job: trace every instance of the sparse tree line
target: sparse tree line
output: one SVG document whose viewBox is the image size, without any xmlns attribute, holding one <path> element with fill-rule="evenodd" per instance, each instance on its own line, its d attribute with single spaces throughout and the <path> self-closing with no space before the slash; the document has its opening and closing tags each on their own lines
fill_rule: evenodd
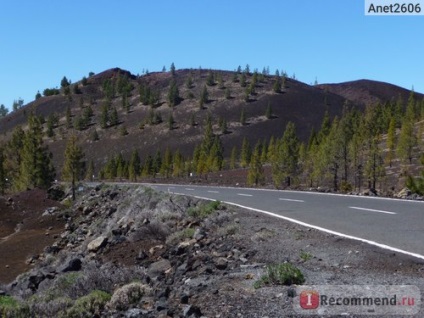
<svg viewBox="0 0 424 318">
<path fill-rule="evenodd" d="M 272 137 L 268 140 L 258 141 L 254 146 L 245 138 L 240 146 L 232 149 L 228 159 L 224 161 L 224 151 L 219 135 L 214 134 L 210 116 L 206 121 L 202 142 L 195 147 L 191 157 L 183 157 L 178 149 L 174 154 L 168 149 L 163 157 L 159 151 L 153 156 L 148 156 L 143 163 L 140 158 L 126 162 L 121 155 L 110 160 L 102 169 L 101 177 L 109 179 L 124 178 L 135 180 L 139 177 L 171 176 L 176 177 L 187 176 L 191 173 L 206 177 L 209 172 L 240 168 L 248 169 L 247 184 L 257 186 L 263 184 L 265 180 L 264 167 L 269 166 L 274 184 L 277 188 L 289 186 L 326 187 L 345 192 L 367 188 L 378 188 L 395 186 L 385 184 L 386 173 L 396 161 L 402 165 L 402 175 L 409 176 L 409 165 L 422 154 L 423 145 L 422 140 L 424 129 L 423 124 L 417 126 L 417 122 L 424 119 L 424 101 L 416 101 L 412 92 L 405 109 L 401 100 L 383 105 L 369 106 L 364 113 L 345 105 L 342 115 L 331 120 L 326 112 L 319 131 L 312 131 L 308 142 L 301 142 L 296 134 L 296 127 L 292 122 L 288 123 L 281 138 Z M 407 177 L 407 183 L 416 192 L 423 193 L 423 177 Z M 137 169 L 132 168 L 131 161 L 137 162 Z"/>
<path fill-rule="evenodd" d="M 326 112 L 319 130 L 311 132 L 308 142 L 300 142 L 296 134 L 296 128 L 293 123 L 288 123 L 281 138 L 272 137 L 252 145 L 245 138 L 240 146 L 232 149 L 228 160 L 224 160 L 224 150 L 219 135 L 213 132 L 211 116 L 205 120 L 203 141 L 195 147 L 192 156 L 183 156 L 179 150 L 173 152 L 168 148 L 163 155 L 159 151 L 154 155 L 148 155 L 142 162 L 137 151 L 133 151 L 129 160 L 125 160 L 121 153 L 111 159 L 97 171 L 100 179 L 122 178 L 135 181 L 141 177 L 184 177 L 193 173 L 206 177 L 208 173 L 229 169 L 243 168 L 248 169 L 247 184 L 258 186 L 265 182 L 264 167 L 269 167 L 274 185 L 278 188 L 287 186 L 330 187 L 336 191 L 348 191 L 381 187 L 384 183 L 387 171 L 397 162 L 402 162 L 402 174 L 407 177 L 407 184 L 417 192 L 423 193 L 423 177 L 410 177 L 409 165 L 422 154 L 424 125 L 416 123 L 424 118 L 424 101 L 416 100 L 412 91 L 405 108 L 402 100 L 368 107 L 364 113 L 345 105 L 342 115 L 331 120 Z M 43 144 L 43 129 L 44 119 L 31 114 L 28 118 L 28 131 L 16 128 L 10 141 L 0 146 L 0 189 L 20 190 L 33 187 L 45 187 L 54 179 L 54 170 L 51 161 L 51 155 Z M 98 119 L 103 130 L 120 124 L 117 108 L 112 103 L 113 99 L 121 97 L 123 110 L 129 112 L 131 105 L 129 99 L 135 87 L 126 75 L 118 74 L 118 76 L 105 80 L 102 86 L 104 99 Z M 94 163 L 85 164 L 82 152 L 71 135 L 68 141 L 73 143 L 65 154 L 64 177 L 74 181 L 83 178 L 91 179 L 94 174 Z M 140 103 L 151 106 L 148 116 L 140 125 L 141 130 L 146 124 L 155 125 L 163 122 L 161 113 L 155 109 L 161 102 L 161 90 L 140 81 L 138 89 Z M 239 66 L 231 80 L 246 88 L 245 101 L 256 94 L 255 88 L 265 81 L 270 72 L 265 67 L 261 74 L 256 69 L 252 74 L 247 64 L 244 70 Z M 81 96 L 80 107 L 83 113 L 73 117 L 69 105 L 66 111 L 66 127 L 84 131 L 92 122 L 93 113 L 93 100 L 87 105 Z M 209 71 L 199 97 L 199 109 L 209 102 L 209 87 L 217 85 L 219 89 L 225 89 L 225 97 L 232 98 L 221 73 Z M 182 101 L 176 79 L 175 67 L 172 63 L 170 70 L 172 77 L 165 102 L 172 108 Z M 273 92 L 280 93 L 286 89 L 287 74 L 276 71 L 273 84 Z M 58 127 L 59 121 L 57 114 L 50 114 L 46 120 L 47 128 L 45 134 L 49 137 L 54 137 L 54 128 Z M 218 125 L 223 136 L 228 132 L 226 118 L 220 118 Z M 193 74 L 186 78 L 185 86 L 188 91 L 194 86 Z M 62 90 L 72 85 L 64 76 L 61 82 Z M 171 112 L 168 118 L 168 126 L 171 131 L 175 122 Z M 264 115 L 269 119 L 273 117 L 270 103 Z M 240 120 L 241 125 L 246 124 L 246 115 L 242 109 Z M 99 140 L 97 130 L 93 130 L 92 139 Z M 194 115 L 189 118 L 192 126 L 196 125 Z M 120 134 L 129 134 L 124 125 Z M 66 160 L 75 160 L 70 167 Z M 78 169 L 77 173 L 68 171 Z"/>
</svg>

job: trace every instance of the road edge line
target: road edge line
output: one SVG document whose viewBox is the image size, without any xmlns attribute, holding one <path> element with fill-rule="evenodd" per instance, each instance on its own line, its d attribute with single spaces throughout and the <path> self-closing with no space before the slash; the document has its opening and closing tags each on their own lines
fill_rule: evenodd
<svg viewBox="0 0 424 318">
<path fill-rule="evenodd" d="M 249 207 L 245 206 L 235 203 L 227 201 L 221 201 L 221 202 L 235 206 L 252 211 L 262 213 L 270 216 L 279 218 L 302 226 L 312 228 L 326 233 L 353 240 L 358 241 L 387 250 L 424 260 L 424 255 L 407 251 L 394 247 L 388 245 L 365 239 L 358 237 L 345 234 L 317 226 L 294 219 L 280 215 L 267 211 Z M 197 196 L 193 196 L 196 198 L 211 201 L 217 201 L 217 200 L 209 198 Z M 188 196 L 185 194 L 178 193 L 178 195 L 183 195 Z"/>
</svg>

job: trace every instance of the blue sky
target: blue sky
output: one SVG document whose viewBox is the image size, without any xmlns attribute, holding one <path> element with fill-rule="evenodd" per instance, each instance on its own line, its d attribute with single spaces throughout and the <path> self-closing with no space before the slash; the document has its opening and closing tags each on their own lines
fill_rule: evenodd
<svg viewBox="0 0 424 318">
<path fill-rule="evenodd" d="M 96 73 L 114 67 L 120 67 L 138 75 L 143 70 L 158 71 L 174 62 L 177 68 L 211 68 L 231 70 L 249 64 L 252 69 L 268 66 L 273 74 L 277 68 L 307 83 L 313 83 L 316 77 L 319 83 L 340 82 L 365 78 L 389 82 L 409 89 L 413 86 L 416 91 L 424 93 L 424 42 L 422 38 L 424 27 L 424 16 L 382 17 L 364 15 L 364 0 L 283 0 L 245 1 L 167 0 L 144 1 L 138 0 L 112 1 L 84 0 L 65 1 L 1 0 L 0 5 L 0 103 L 10 108 L 14 99 L 21 97 L 27 103 L 34 99 L 37 90 L 59 86 L 62 76 L 76 82 L 91 71 Z"/>
</svg>

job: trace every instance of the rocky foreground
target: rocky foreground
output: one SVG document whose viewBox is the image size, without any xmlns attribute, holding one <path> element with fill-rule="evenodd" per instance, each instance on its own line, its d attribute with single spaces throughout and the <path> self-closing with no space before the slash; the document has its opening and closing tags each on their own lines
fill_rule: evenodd
<svg viewBox="0 0 424 318">
<path fill-rule="evenodd" d="M 292 309 L 294 284 L 412 284 L 424 289 L 424 264 L 420 261 L 380 250 L 357 242 L 346 240 L 256 213 L 213 202 L 157 192 L 149 188 L 109 186 L 103 185 L 82 190 L 76 202 L 71 206 L 67 200 L 61 202 L 69 208 L 46 209 L 44 216 L 67 220 L 65 227 L 55 242 L 38 255 L 32 255 L 26 260 L 33 268 L 17 278 L 11 284 L 0 286 L 0 317 L 299 317 Z M 265 279 L 268 264 L 283 264 L 290 267 L 290 275 L 282 279 Z"/>
</svg>

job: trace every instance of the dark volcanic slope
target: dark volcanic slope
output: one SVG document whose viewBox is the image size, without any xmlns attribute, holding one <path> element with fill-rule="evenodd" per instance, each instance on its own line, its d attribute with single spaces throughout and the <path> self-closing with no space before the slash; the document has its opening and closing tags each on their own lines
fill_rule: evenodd
<svg viewBox="0 0 424 318">
<path fill-rule="evenodd" d="M 174 78 L 177 84 L 182 101 L 172 109 L 167 103 L 167 96 L 172 77 L 171 72 L 153 73 L 139 77 L 133 76 L 128 72 L 115 68 L 88 78 L 88 85 L 83 86 L 78 82 L 81 94 L 72 94 L 71 98 L 61 95 L 40 98 L 0 121 L 0 131 L 4 139 L 8 139 L 13 128 L 25 123 L 25 118 L 31 110 L 45 117 L 54 111 L 60 119 L 59 126 L 55 130 L 55 138 L 45 138 L 53 154 L 56 167 L 60 169 L 67 137 L 73 132 L 77 134 L 86 154 L 87 159 L 93 159 L 97 165 L 105 162 L 107 158 L 120 152 L 127 158 L 133 149 L 138 149 L 143 160 L 148 154 L 153 154 L 159 149 L 163 152 L 168 146 L 171 150 L 180 149 L 184 155 L 191 155 L 194 147 L 202 138 L 205 120 L 209 113 L 213 120 L 215 133 L 220 134 L 218 123 L 220 118 L 226 118 L 229 133 L 221 136 L 227 157 L 234 145 L 240 147 L 244 136 L 253 144 L 258 140 L 268 139 L 272 136 L 281 137 L 287 123 L 292 120 L 296 125 L 298 134 L 301 139 L 306 140 L 312 128 L 318 129 L 326 110 L 332 117 L 341 113 L 345 98 L 327 91 L 290 79 L 286 81 L 286 89 L 281 93 L 273 92 L 274 76 L 260 77 L 255 88 L 256 93 L 250 97 L 250 101 L 246 102 L 244 98 L 246 88 L 241 86 L 240 82 L 233 82 L 233 72 L 215 71 L 216 85 L 208 86 L 209 102 L 205 104 L 205 109 L 199 109 L 199 97 L 208 77 L 209 70 L 178 70 Z M 106 100 L 102 84 L 108 79 L 116 79 L 123 76 L 127 77 L 134 87 L 129 97 L 131 111 L 127 114 L 122 108 L 122 96 L 117 94 L 111 104 L 118 109 L 120 124 L 116 127 L 101 129 L 99 123 L 101 109 Z M 139 88 L 142 83 L 160 92 L 160 103 L 154 110 L 162 115 L 163 123 L 156 125 L 145 125 L 144 129 L 140 129 L 140 125 L 148 116 L 152 106 L 140 104 Z M 65 111 L 69 104 L 74 118 L 82 114 L 83 108 L 91 104 L 95 114 L 88 128 L 82 131 L 74 131 L 65 127 Z M 266 119 L 265 114 L 268 103 L 272 107 L 274 119 Z M 175 121 L 174 130 L 169 130 L 167 120 L 171 112 Z M 240 123 L 240 114 L 244 108 L 248 124 L 243 127 Z M 99 132 L 100 141 L 95 142 L 91 141 L 91 135 L 94 128 Z M 217 77 L 219 73 L 223 77 L 224 88 L 219 88 Z M 121 136 L 119 128 L 125 125 L 129 135 Z M 185 83 L 191 75 L 194 85 L 188 89 Z M 197 125 L 193 128 L 190 124 L 190 116 L 194 114 Z M 225 88 L 231 89 L 231 99 L 225 99 Z M 247 76 L 247 86 L 252 81 L 253 75 Z M 85 106 L 80 107 L 81 98 Z"/>
<path fill-rule="evenodd" d="M 407 101 L 411 91 L 392 84 L 382 82 L 362 79 L 362 80 L 333 84 L 325 84 L 317 85 L 317 87 L 328 91 L 329 92 L 342 96 L 356 104 L 367 105 L 371 105 L 393 101 L 395 101 L 400 97 L 404 103 Z M 417 93 L 416 98 L 420 99 L 424 98 L 424 95 Z"/>
</svg>

